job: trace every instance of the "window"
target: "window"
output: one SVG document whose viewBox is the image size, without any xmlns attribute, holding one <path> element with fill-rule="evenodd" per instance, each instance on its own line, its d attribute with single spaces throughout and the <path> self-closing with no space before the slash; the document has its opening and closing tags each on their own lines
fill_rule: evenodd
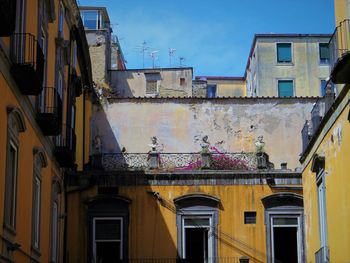
<svg viewBox="0 0 350 263">
<path fill-rule="evenodd" d="M 186 85 L 186 81 L 185 78 L 180 78 L 180 84 L 181 86 Z"/>
<path fill-rule="evenodd" d="M 252 212 L 244 212 L 244 224 L 256 224 L 256 212 L 254 211 Z"/>
<path fill-rule="evenodd" d="M 290 97 L 294 96 L 293 80 L 278 80 L 278 96 L 281 97 Z"/>
<path fill-rule="evenodd" d="M 45 155 L 43 151 L 38 148 L 34 148 L 33 150 L 34 158 L 33 179 L 33 183 L 32 206 L 32 247 L 38 251 L 40 247 L 40 226 L 41 204 L 41 169 L 47 166 L 47 160 Z"/>
<path fill-rule="evenodd" d="M 7 107 L 8 118 L 7 125 L 7 140 L 6 163 L 5 186 L 5 193 L 4 216 L 4 223 L 6 230 L 10 230 L 10 234 L 15 235 L 16 219 L 16 212 L 17 190 L 17 183 L 19 162 L 18 158 L 19 146 L 19 133 L 25 131 L 26 127 L 23 115 L 22 115 L 21 111 L 16 108 L 12 107 Z"/>
<path fill-rule="evenodd" d="M 5 224 L 14 229 L 15 229 L 16 213 L 17 186 L 18 161 L 18 147 L 14 141 L 10 140 L 7 156 L 7 167 L 6 178 L 5 201 Z"/>
<path fill-rule="evenodd" d="M 96 262 L 106 263 L 114 261 L 117 259 L 123 259 L 123 250 L 122 246 L 123 242 L 122 237 L 123 230 L 122 229 L 123 223 L 123 219 L 118 217 L 98 217 L 93 219 L 93 256 Z"/>
<path fill-rule="evenodd" d="M 102 27 L 102 17 L 99 11 L 97 10 L 82 10 L 81 13 L 82 18 L 85 29 L 95 30 L 103 28 Z"/>
<path fill-rule="evenodd" d="M 46 84 L 46 80 L 47 76 L 46 71 L 47 65 L 46 60 L 47 62 L 47 40 L 45 31 L 43 27 L 41 27 L 40 44 L 44 57 L 44 69 L 43 82 L 43 86 L 47 85 Z"/>
<path fill-rule="evenodd" d="M 302 262 L 301 251 L 302 244 L 301 243 L 301 234 L 302 232 L 299 221 L 299 216 L 287 215 L 277 215 L 271 217 L 271 223 L 272 251 L 274 262 Z"/>
<path fill-rule="evenodd" d="M 320 93 L 323 98 L 326 94 L 327 82 L 326 80 L 321 80 L 320 83 Z"/>
<path fill-rule="evenodd" d="M 40 215 L 41 195 L 41 182 L 39 174 L 35 173 L 34 179 L 33 190 L 32 218 L 33 223 L 32 224 L 32 244 L 34 248 L 39 249 L 40 226 Z"/>
<path fill-rule="evenodd" d="M 328 43 L 319 43 L 319 55 L 320 63 L 323 64 L 328 64 L 329 62 L 330 55 L 329 51 L 329 47 Z"/>
<path fill-rule="evenodd" d="M 215 85 L 208 85 L 207 88 L 207 98 L 215 98 L 216 96 L 217 86 Z"/>
<path fill-rule="evenodd" d="M 146 83 L 146 95 L 158 95 L 159 91 L 159 87 L 160 79 L 161 79 L 160 74 L 156 73 L 147 73 L 146 75 L 145 73 Z"/>
<path fill-rule="evenodd" d="M 303 197 L 293 193 L 278 193 L 267 196 L 262 199 L 262 202 L 265 208 L 266 236 L 267 252 L 266 254 L 267 258 L 266 262 L 270 263 L 285 262 L 294 262 L 298 263 L 305 262 L 305 259 L 303 247 L 304 240 L 303 233 Z"/>
<path fill-rule="evenodd" d="M 326 197 L 324 175 L 324 171 L 323 169 L 318 173 L 317 178 L 317 187 L 318 207 L 319 228 L 320 236 L 320 241 L 321 247 L 323 247 L 327 246 L 327 230 L 326 209 Z"/>
<path fill-rule="evenodd" d="M 292 44 L 290 43 L 277 43 L 277 62 L 280 63 L 291 63 L 292 61 Z"/>
<path fill-rule="evenodd" d="M 59 20 L 58 27 L 58 35 L 59 37 L 63 37 L 64 23 L 65 12 L 64 7 L 62 2 L 60 2 Z"/>
<path fill-rule="evenodd" d="M 24 32 L 25 24 L 24 26 L 25 14 L 25 5 L 24 0 L 13 0 L 11 1 L 16 1 L 16 23 L 15 32 L 18 33 L 22 33 Z"/>
<path fill-rule="evenodd" d="M 59 195 L 61 191 L 61 188 L 59 180 L 57 176 L 54 176 L 54 177 L 52 185 L 52 197 L 51 218 L 51 263 L 55 263 L 58 262 L 59 246 L 60 241 L 59 230 Z"/>
<path fill-rule="evenodd" d="M 174 199 L 176 206 L 179 211 L 176 213 L 178 241 L 178 253 L 182 259 L 186 259 L 186 262 L 207 262 L 211 259 L 217 257 L 217 239 L 214 237 L 217 235 L 218 215 L 218 207 L 220 200 L 213 196 L 198 194 L 188 194 Z"/>
<path fill-rule="evenodd" d="M 51 262 L 57 262 L 58 250 L 58 205 L 57 201 L 54 201 L 52 205 L 52 215 L 51 234 Z"/>
<path fill-rule="evenodd" d="M 88 243 L 87 258 L 96 260 L 94 262 L 106 263 L 115 262 L 127 262 L 128 252 L 128 237 L 129 207 L 130 201 L 129 199 L 114 194 L 110 195 L 99 196 L 88 201 L 87 221 L 89 226 L 88 231 Z"/>
</svg>

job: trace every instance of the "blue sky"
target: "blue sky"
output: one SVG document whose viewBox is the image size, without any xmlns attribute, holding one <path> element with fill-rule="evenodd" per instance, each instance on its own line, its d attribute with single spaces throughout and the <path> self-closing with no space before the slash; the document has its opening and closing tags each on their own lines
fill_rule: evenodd
<svg viewBox="0 0 350 263">
<path fill-rule="evenodd" d="M 243 75 L 252 40 L 255 33 L 332 33 L 335 27 L 333 0 L 180 0 L 122 0 L 78 0 L 80 5 L 106 6 L 108 10 L 114 32 L 119 38 L 127 63 L 127 68 L 142 68 L 143 59 L 141 49 L 142 44 L 145 40 L 149 48 L 145 55 L 145 67 L 152 67 L 151 51 L 157 51 L 155 61 L 157 67 L 169 67 L 169 48 L 177 49 L 172 57 L 172 66 L 180 66 L 180 57 L 184 58 L 183 65 L 193 67 L 195 76 L 202 75 L 229 76 L 239 76 Z"/>
</svg>

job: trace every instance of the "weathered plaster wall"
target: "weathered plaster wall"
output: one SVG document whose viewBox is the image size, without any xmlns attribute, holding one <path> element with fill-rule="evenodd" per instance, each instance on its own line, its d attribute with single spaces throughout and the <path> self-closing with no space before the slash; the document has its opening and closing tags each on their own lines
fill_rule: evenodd
<svg viewBox="0 0 350 263">
<path fill-rule="evenodd" d="M 278 79 L 290 79 L 294 80 L 294 96 L 320 96 L 320 80 L 329 77 L 329 68 L 328 64 L 320 64 L 319 59 L 319 43 L 326 43 L 330 40 L 325 37 L 299 38 L 285 38 L 261 38 L 257 40 L 255 51 L 252 55 L 256 57 L 251 60 L 250 68 L 247 72 L 247 80 L 248 94 L 252 94 L 258 96 L 278 96 Z M 292 63 L 285 64 L 277 63 L 276 46 L 277 42 L 292 43 Z M 254 91 L 256 88 L 256 95 Z"/>
<path fill-rule="evenodd" d="M 259 135 L 263 135 L 266 143 L 266 150 L 270 156 L 271 161 L 278 166 L 282 162 L 288 162 L 290 168 L 298 167 L 298 157 L 301 151 L 301 139 L 300 132 L 310 112 L 315 100 L 309 99 L 220 99 L 213 100 L 199 99 L 180 99 L 176 100 L 164 99 L 146 99 L 142 100 L 131 99 L 127 100 L 116 100 L 105 107 L 105 111 L 96 109 L 91 124 L 93 128 L 93 139 L 97 134 L 102 139 L 102 152 L 119 152 L 124 146 L 129 153 L 146 152 L 150 150 L 149 144 L 151 136 L 157 136 L 159 144 L 164 144 L 163 152 L 200 152 L 200 143 L 203 136 L 208 135 L 210 143 L 222 151 L 230 152 L 255 151 L 254 142 Z"/>
<path fill-rule="evenodd" d="M 118 97 L 124 98 L 131 97 L 146 97 L 146 80 L 145 73 L 151 73 L 160 74 L 159 87 L 159 92 L 158 96 L 163 97 L 185 97 L 192 96 L 192 68 L 173 68 L 169 69 L 148 69 L 117 71 L 111 71 L 111 80 L 112 86 Z M 183 85 L 181 85 L 180 81 L 181 77 L 185 79 Z"/>
<path fill-rule="evenodd" d="M 109 46 L 110 46 L 108 34 L 106 31 L 94 31 L 92 32 L 87 32 L 86 35 L 88 41 L 90 56 L 92 62 L 92 69 L 93 79 L 95 83 L 100 84 L 104 83 L 108 81 L 107 74 L 107 69 L 109 68 L 111 57 L 110 50 Z"/>
</svg>

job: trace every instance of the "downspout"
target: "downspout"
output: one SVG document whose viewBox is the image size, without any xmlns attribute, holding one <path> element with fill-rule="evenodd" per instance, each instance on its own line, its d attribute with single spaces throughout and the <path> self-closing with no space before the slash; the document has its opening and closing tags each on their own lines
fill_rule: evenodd
<svg viewBox="0 0 350 263">
<path fill-rule="evenodd" d="M 85 100 L 86 90 L 86 86 L 84 86 L 83 89 L 83 138 L 82 145 L 83 143 L 82 147 L 83 145 L 82 152 L 82 169 L 84 172 L 85 160 Z"/>
</svg>

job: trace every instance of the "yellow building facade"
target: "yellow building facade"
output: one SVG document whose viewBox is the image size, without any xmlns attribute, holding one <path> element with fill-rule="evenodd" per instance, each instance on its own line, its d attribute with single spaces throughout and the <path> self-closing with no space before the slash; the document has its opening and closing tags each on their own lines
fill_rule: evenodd
<svg viewBox="0 0 350 263">
<path fill-rule="evenodd" d="M 350 199 L 347 193 L 349 184 L 347 177 L 350 152 L 349 148 L 350 142 L 350 110 L 349 101 L 350 95 L 349 88 L 350 79 L 349 54 L 350 33 L 349 20 L 349 2 L 335 0 L 335 10 L 337 27 L 330 41 L 331 65 L 332 66 L 328 91 L 328 103 L 326 98 L 324 114 L 313 114 L 313 119 L 317 121 L 317 116 L 322 116 L 322 120 L 314 122 L 306 139 L 305 147 L 300 160 L 303 166 L 303 183 L 305 218 L 305 233 L 307 257 L 307 262 L 346 262 L 350 261 L 349 245 L 350 223 L 349 225 L 350 210 L 348 204 Z M 334 101 L 332 93 L 332 83 L 341 86 L 340 92 Z"/>
<path fill-rule="evenodd" d="M 63 262 L 66 257 L 64 244 L 66 237 L 64 229 L 65 224 L 64 172 L 75 167 L 76 134 L 76 114 L 79 103 L 75 100 L 81 94 L 83 86 L 92 87 L 90 63 L 84 30 L 79 15 L 79 11 L 75 1 L 13 0 L 15 1 L 0 1 L 0 92 L 0 142 L 1 146 L 0 165 L 0 254 L 0 262 Z"/>
</svg>

